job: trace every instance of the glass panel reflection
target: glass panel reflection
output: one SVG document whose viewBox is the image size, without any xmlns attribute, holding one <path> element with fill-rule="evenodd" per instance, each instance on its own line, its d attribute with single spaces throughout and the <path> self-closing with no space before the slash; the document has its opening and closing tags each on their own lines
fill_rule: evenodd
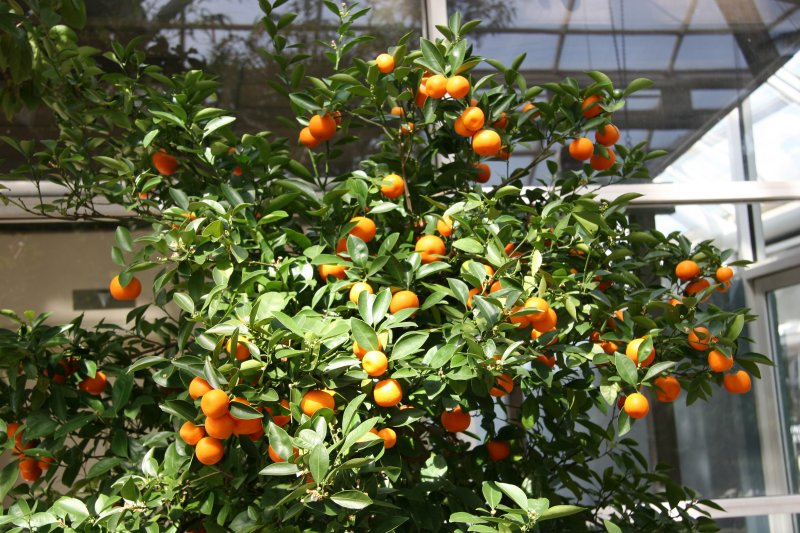
<svg viewBox="0 0 800 533">
<path fill-rule="evenodd" d="M 768 294 L 775 360 L 784 425 L 786 436 L 790 482 L 793 492 L 797 492 L 800 475 L 800 283 L 772 291 Z"/>
</svg>

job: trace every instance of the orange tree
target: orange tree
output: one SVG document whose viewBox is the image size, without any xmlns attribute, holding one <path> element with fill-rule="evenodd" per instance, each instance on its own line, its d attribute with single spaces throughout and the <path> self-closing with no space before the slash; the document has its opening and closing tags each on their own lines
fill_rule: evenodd
<svg viewBox="0 0 800 533">
<path fill-rule="evenodd" d="M 436 41 L 421 39 L 419 51 L 408 48 L 408 38 L 367 60 L 357 54 L 367 40 L 349 29 L 365 11 L 326 3 L 340 20 L 337 38 L 329 47 L 330 76 L 303 78 L 303 60 L 285 35 L 293 15 L 272 13 L 281 1 L 262 3 L 280 90 L 290 104 L 303 157 L 294 160 L 295 142 L 263 132 L 233 135 L 234 115 L 206 105 L 217 84 L 197 70 L 167 77 L 131 45 L 115 45 L 99 62 L 95 50 L 81 49 L 56 16 L 27 18 L 9 8 L 18 23 L 3 31 L 25 38 L 4 40 L 4 50 L 34 49 L 38 102 L 53 109 L 60 136 L 40 143 L 3 138 L 25 160 L 11 175 L 64 186 L 65 197 L 45 205 L 4 198 L 48 218 L 109 220 L 105 204 L 125 205 L 131 216 L 120 219 L 111 256 L 121 269 L 109 287 L 114 298 L 144 301 L 129 313 L 125 325 L 48 325 L 47 315 L 3 313 L 18 325 L 0 332 L 3 444 L 11 460 L 0 474 L 0 493 L 13 502 L 0 521 L 4 526 L 48 530 L 268 531 L 567 531 L 716 530 L 696 493 L 671 481 L 663 468 L 652 470 L 626 432 L 657 402 L 704 400 L 718 390 L 747 393 L 764 357 L 740 350 L 737 339 L 750 316 L 746 310 L 724 310 L 705 302 L 715 291 L 727 289 L 737 262 L 708 242 L 693 245 L 682 236 L 633 228 L 624 211 L 635 195 L 599 202 L 591 185 L 646 175 L 645 161 L 661 154 L 621 145 L 612 118 L 629 94 L 650 84 L 641 78 L 618 90 L 603 73 L 589 71 L 590 85 L 582 87 L 573 79 L 529 88 L 518 71 L 523 55 L 510 66 L 474 55 L 465 35 L 475 24 L 454 16 Z M 357 167 L 335 174 L 336 158 L 374 133 Z M 488 168 L 487 161 L 535 146 L 524 167 Z M 521 181 L 542 163 L 548 176 L 538 187 L 522 188 Z M 584 165 L 561 170 L 554 157 L 562 149 Z M 470 72 L 483 61 L 497 71 L 477 80 Z M 155 282 L 143 288 L 135 274 L 154 269 Z"/>
</svg>

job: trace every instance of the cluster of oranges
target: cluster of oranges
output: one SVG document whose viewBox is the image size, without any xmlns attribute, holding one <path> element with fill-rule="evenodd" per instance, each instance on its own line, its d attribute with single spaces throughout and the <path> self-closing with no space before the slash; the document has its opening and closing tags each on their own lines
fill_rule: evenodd
<svg viewBox="0 0 800 533">
<path fill-rule="evenodd" d="M 53 371 L 51 376 L 48 370 L 44 370 L 44 375 L 50 377 L 52 381 L 62 384 L 72 375 L 78 371 L 78 364 L 76 360 L 68 357 L 66 357 L 59 360 L 56 367 Z M 102 370 L 96 370 L 94 377 L 86 377 L 79 382 L 78 387 L 85 392 L 92 395 L 99 396 L 103 393 L 108 383 L 107 375 Z"/>
<path fill-rule="evenodd" d="M 188 444 L 195 447 L 195 455 L 202 464 L 211 465 L 218 463 L 224 455 L 224 446 L 223 441 L 233 435 L 246 436 L 255 441 L 260 439 L 264 434 L 262 418 L 252 418 L 242 419 L 234 417 L 230 411 L 231 401 L 249 405 L 249 401 L 240 397 L 230 400 L 227 394 L 222 390 L 213 388 L 205 379 L 196 376 L 190 383 L 188 390 L 190 397 L 195 400 L 200 399 L 200 407 L 206 418 L 202 426 L 197 425 L 190 421 L 184 422 L 179 431 L 180 437 Z M 273 422 L 279 425 L 285 425 L 290 420 L 288 416 L 284 418 L 273 417 Z"/>
<path fill-rule="evenodd" d="M 675 275 L 681 283 L 687 283 L 684 289 L 685 296 L 692 296 L 706 289 L 711 286 L 711 281 L 704 276 L 700 267 L 695 261 L 687 259 L 679 262 L 675 269 Z M 722 292 L 727 291 L 730 286 L 730 281 L 734 274 L 732 268 L 725 266 L 720 266 L 715 273 L 715 279 L 718 284 L 717 291 Z"/>
<path fill-rule="evenodd" d="M 335 134 L 338 126 L 341 122 L 341 112 L 330 112 L 322 114 L 314 114 L 309 121 L 307 126 L 302 129 L 298 139 L 301 144 L 310 149 L 316 148 L 320 143 L 330 140 Z"/>
<path fill-rule="evenodd" d="M 696 350 L 702 352 L 707 352 L 707 363 L 711 371 L 717 373 L 725 373 L 732 369 L 734 365 L 734 360 L 733 356 L 728 356 L 713 346 L 717 342 L 717 338 L 711 335 L 707 327 L 699 326 L 692 329 L 688 334 L 687 339 L 690 346 Z M 732 374 L 725 374 L 723 378 L 724 387 L 730 392 L 736 394 L 742 394 L 748 392 L 751 387 L 751 378 L 745 371 L 740 370 Z"/>
<path fill-rule="evenodd" d="M 27 456 L 25 451 L 35 446 L 38 442 L 24 440 L 24 432 L 20 423 L 15 422 L 7 424 L 7 435 L 9 439 L 14 439 L 15 444 L 13 452 L 17 455 L 19 472 L 24 481 L 35 482 L 41 477 L 42 473 L 50 468 L 54 461 L 51 457 L 46 457 L 36 458 Z"/>
</svg>

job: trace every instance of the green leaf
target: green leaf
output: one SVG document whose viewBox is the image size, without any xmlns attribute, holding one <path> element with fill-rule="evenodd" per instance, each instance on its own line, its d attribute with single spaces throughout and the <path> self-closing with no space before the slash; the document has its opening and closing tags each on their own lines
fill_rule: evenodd
<svg viewBox="0 0 800 533">
<path fill-rule="evenodd" d="M 288 462 L 271 463 L 259 472 L 260 475 L 279 476 L 296 475 L 299 471 L 298 465 Z"/>
<path fill-rule="evenodd" d="M 122 463 L 122 459 L 117 457 L 106 457 L 91 466 L 87 475 L 87 478 L 92 478 L 100 476 L 110 471 Z"/>
<path fill-rule="evenodd" d="M 293 93 L 289 95 L 289 97 L 291 102 L 297 106 L 307 111 L 316 112 L 320 110 L 320 107 L 313 99 L 306 95 L 301 93 Z"/>
<path fill-rule="evenodd" d="M 455 512 L 457 513 L 452 513 L 449 519 L 450 522 L 461 523 L 473 524 L 477 524 L 486 523 L 485 519 L 466 512 Z"/>
<path fill-rule="evenodd" d="M 63 518 L 69 516 L 73 526 L 78 524 L 90 516 L 89 510 L 84 503 L 76 498 L 66 496 L 62 496 L 52 505 L 52 510 L 58 517 Z"/>
<path fill-rule="evenodd" d="M 429 336 L 429 333 L 412 332 L 408 332 L 395 342 L 391 352 L 391 360 L 397 360 L 402 359 L 410 355 L 417 353 L 425 343 Z"/>
<path fill-rule="evenodd" d="M 126 174 L 132 172 L 128 165 L 124 162 L 120 160 L 105 156 L 94 156 L 93 159 L 104 166 L 109 168 Z"/>
<path fill-rule="evenodd" d="M 486 502 L 490 508 L 495 509 L 499 504 L 502 498 L 502 492 L 491 482 L 484 481 L 482 485 L 482 491 Z"/>
<path fill-rule="evenodd" d="M 121 373 L 116 376 L 112 391 L 112 404 L 116 413 L 121 412 L 127 404 L 132 392 L 134 384 L 134 377 L 132 373 Z"/>
<path fill-rule="evenodd" d="M 243 403 L 238 401 L 233 401 L 229 404 L 231 416 L 237 419 L 243 420 L 263 418 L 263 415 L 258 410 Z"/>
<path fill-rule="evenodd" d="M 379 343 L 378 338 L 374 330 L 364 322 L 356 318 L 351 318 L 350 323 L 353 335 L 356 341 L 363 348 L 367 350 L 379 350 Z"/>
<path fill-rule="evenodd" d="M 177 206 L 184 210 L 188 210 L 189 205 L 189 201 L 187 195 L 182 191 L 178 189 L 170 188 L 169 193 L 172 198 L 175 202 Z"/>
<path fill-rule="evenodd" d="M 320 483 L 324 480 L 330 466 L 328 451 L 324 445 L 325 444 L 320 443 L 311 450 L 308 461 L 309 467 L 313 478 L 316 482 Z"/>
<path fill-rule="evenodd" d="M 0 500 L 4 499 L 8 492 L 17 480 L 19 470 L 16 461 L 11 461 L 0 470 Z"/>
<path fill-rule="evenodd" d="M 655 84 L 652 80 L 645 78 L 637 78 L 630 82 L 624 91 L 622 96 L 626 97 L 631 94 L 637 91 L 651 87 Z"/>
<path fill-rule="evenodd" d="M 185 420 L 194 422 L 197 417 L 198 411 L 193 404 L 183 400 L 167 400 L 158 405 L 161 410 L 174 415 Z"/>
<path fill-rule="evenodd" d="M 231 123 L 237 119 L 232 116 L 221 116 L 223 117 L 218 117 L 211 120 L 207 123 L 204 129 L 203 138 L 205 138 L 212 133 L 217 130 Z"/>
<path fill-rule="evenodd" d="M 346 491 L 341 491 L 331 496 L 331 500 L 339 506 L 349 509 L 358 510 L 363 509 L 373 503 L 370 497 L 364 492 L 353 490 L 344 490 Z"/>
<path fill-rule="evenodd" d="M 627 383 L 632 386 L 636 387 L 638 383 L 638 373 L 636 365 L 627 355 L 620 353 L 616 353 L 614 360 L 618 375 Z"/>
<path fill-rule="evenodd" d="M 608 533 L 622 533 L 622 532 L 621 528 L 616 525 L 612 522 L 608 520 L 604 520 L 603 523 L 607 532 Z"/>
<path fill-rule="evenodd" d="M 428 39 L 420 38 L 420 46 L 423 56 L 431 66 L 434 66 L 435 73 L 444 74 L 446 70 L 446 60 L 436 45 Z"/>
<path fill-rule="evenodd" d="M 477 240 L 468 236 L 467 238 L 462 238 L 455 241 L 452 246 L 457 249 L 459 249 L 468 253 L 479 254 L 483 252 L 484 248 L 482 244 Z"/>
<path fill-rule="evenodd" d="M 173 300 L 177 306 L 185 311 L 190 314 L 194 314 L 195 308 L 194 303 L 192 299 L 188 294 L 175 292 L 173 295 Z"/>
<path fill-rule="evenodd" d="M 154 129 L 147 133 L 143 139 L 142 144 L 144 148 L 147 148 L 155 138 L 160 132 L 160 130 L 156 129 Z"/>
<path fill-rule="evenodd" d="M 115 238 L 118 245 L 121 249 L 127 252 L 133 252 L 133 240 L 131 235 L 128 229 L 122 226 L 118 226 L 115 233 Z"/>
<path fill-rule="evenodd" d="M 277 454 L 280 457 L 288 459 L 292 456 L 294 452 L 291 438 L 285 430 L 274 423 L 270 422 L 268 428 L 268 434 L 269 444 Z"/>
<path fill-rule="evenodd" d="M 358 409 L 366 397 L 366 394 L 362 393 L 348 402 L 343 414 L 342 423 L 342 430 L 345 435 L 351 430 L 351 422 L 355 419 L 355 415 Z"/>
<path fill-rule="evenodd" d="M 670 361 L 664 361 L 657 363 L 648 368 L 648 371 L 642 381 L 647 381 L 657 376 L 667 370 L 675 366 L 677 363 Z"/>
<path fill-rule="evenodd" d="M 737 315 L 728 328 L 725 334 L 725 338 L 731 341 L 736 340 L 739 336 L 744 326 L 745 320 L 745 316 L 741 315 Z"/>
<path fill-rule="evenodd" d="M 494 485 L 514 501 L 519 508 L 525 511 L 528 511 L 528 498 L 522 489 L 514 485 L 500 482 L 494 482 Z"/>
<path fill-rule="evenodd" d="M 551 507 L 539 516 L 539 521 L 542 521 L 560 518 L 572 515 L 587 510 L 586 508 L 573 505 L 556 505 Z"/>
</svg>

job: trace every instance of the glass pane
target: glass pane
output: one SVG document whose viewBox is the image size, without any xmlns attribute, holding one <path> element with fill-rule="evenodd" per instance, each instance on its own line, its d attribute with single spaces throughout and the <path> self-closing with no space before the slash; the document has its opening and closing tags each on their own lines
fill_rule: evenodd
<svg viewBox="0 0 800 533">
<path fill-rule="evenodd" d="M 796 284 L 767 293 L 768 298 L 774 350 L 774 358 L 778 379 L 779 393 L 782 410 L 783 425 L 786 433 L 789 472 L 792 491 L 797 493 L 800 474 L 800 284 Z"/>
<path fill-rule="evenodd" d="M 558 81 L 567 75 L 588 84 L 585 70 L 603 69 L 617 85 L 623 85 L 635 78 L 644 76 L 654 80 L 655 88 L 630 99 L 626 108 L 614 117 L 622 132 L 635 132 L 634 137 L 648 140 L 653 148 L 666 149 L 677 157 L 714 126 L 757 86 L 798 51 L 798 41 L 792 37 L 797 29 L 799 6 L 795 3 L 776 0 L 755 0 L 751 2 L 724 2 L 720 0 L 507 0 L 501 1 L 451 0 L 447 2 L 449 15 L 459 10 L 466 19 L 479 18 L 483 22 L 476 30 L 476 53 L 497 57 L 507 64 L 523 51 L 528 54 L 519 71 L 530 85 Z M 707 163 L 679 171 L 698 171 L 684 181 L 715 178 L 724 181 L 733 179 L 729 153 L 704 145 L 701 158 Z M 650 161 L 652 175 L 656 175 L 673 162 L 671 156 Z M 494 71 L 482 63 L 473 72 L 477 77 Z M 664 181 L 679 182 L 674 171 Z M 783 126 L 787 128 L 798 121 L 786 121 Z M 731 138 L 739 143 L 738 131 Z"/>
<path fill-rule="evenodd" d="M 800 158 L 800 139 L 796 134 L 795 126 L 800 120 L 800 54 L 798 54 L 764 84 L 752 94 L 750 99 L 756 172 L 759 180 L 774 181 L 800 180 L 800 170 L 796 163 Z"/>
<path fill-rule="evenodd" d="M 720 533 L 770 533 L 769 516 L 755 516 L 753 517 L 743 517 L 720 519 L 716 520 L 717 525 L 720 529 Z"/>
</svg>

